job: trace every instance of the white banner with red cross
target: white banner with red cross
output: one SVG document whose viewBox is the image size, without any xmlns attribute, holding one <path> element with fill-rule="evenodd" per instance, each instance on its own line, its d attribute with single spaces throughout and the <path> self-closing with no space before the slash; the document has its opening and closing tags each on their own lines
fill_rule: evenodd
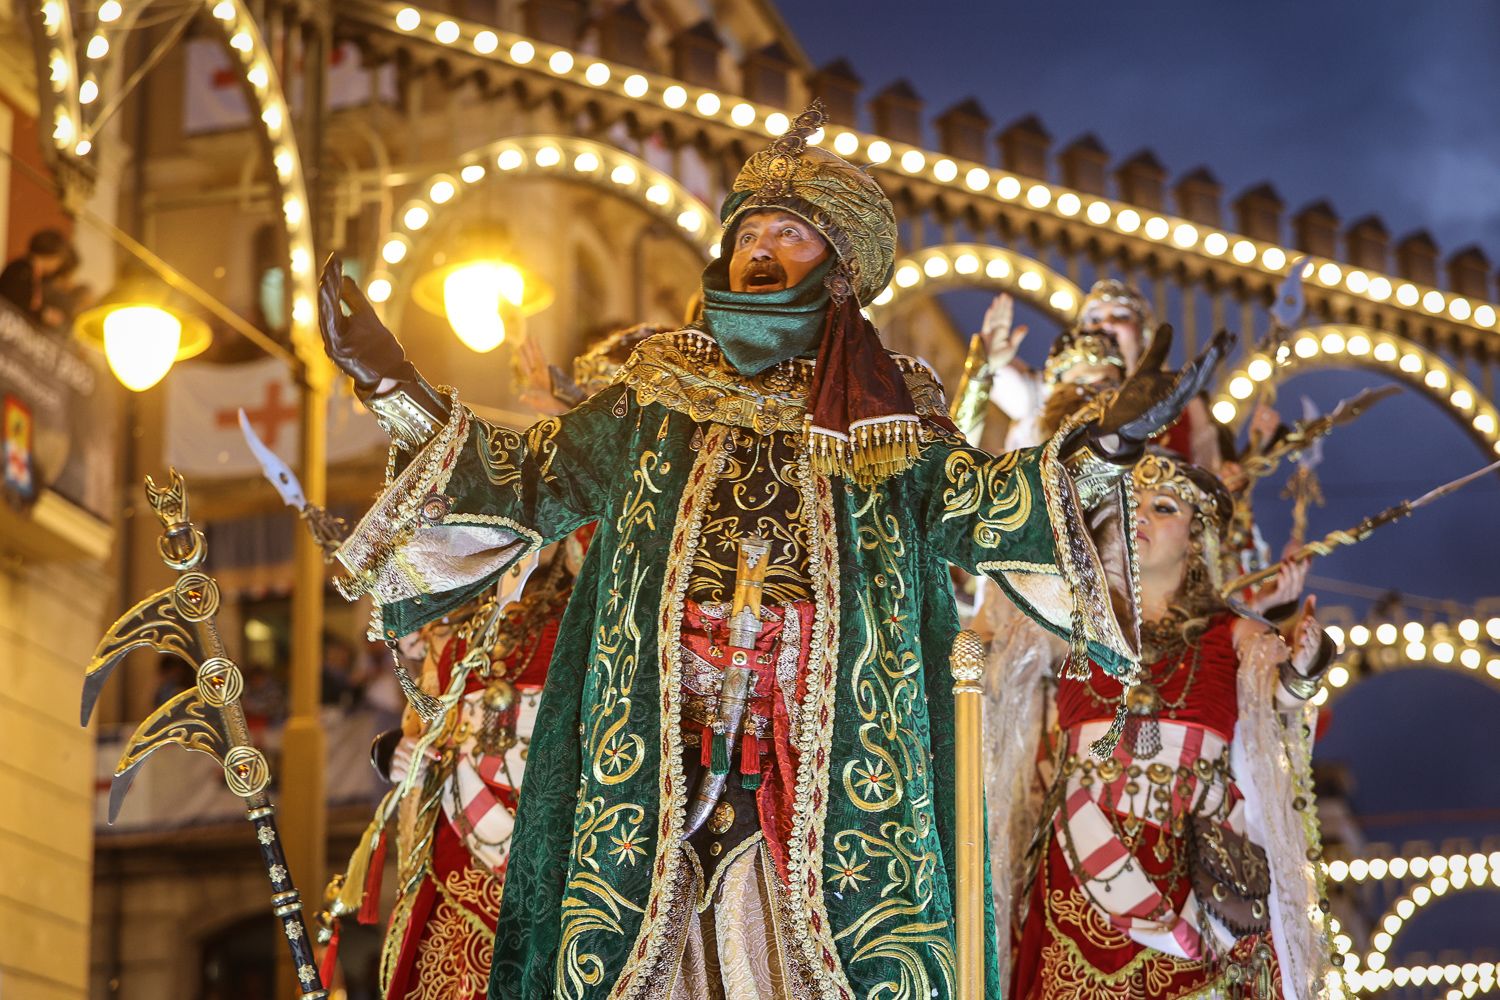
<svg viewBox="0 0 1500 1000">
<path fill-rule="evenodd" d="M 239 364 L 185 363 L 175 367 L 168 380 L 166 462 L 185 476 L 203 478 L 259 475 L 261 470 L 238 429 L 238 410 L 242 407 L 255 430 L 267 446 L 296 470 L 300 443 L 299 420 L 299 391 L 286 365 L 274 358 Z M 370 415 L 349 395 L 338 391 L 330 401 L 328 412 L 328 459 L 330 463 L 384 452 L 389 440 Z"/>
</svg>

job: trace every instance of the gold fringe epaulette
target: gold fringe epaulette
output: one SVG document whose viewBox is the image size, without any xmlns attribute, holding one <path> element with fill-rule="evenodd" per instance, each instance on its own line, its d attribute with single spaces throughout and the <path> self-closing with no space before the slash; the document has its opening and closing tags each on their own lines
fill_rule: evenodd
<svg viewBox="0 0 1500 1000">
<path fill-rule="evenodd" d="M 810 417 L 805 420 L 805 432 L 811 464 L 814 471 L 825 476 L 841 476 L 867 488 L 893 475 L 900 474 L 913 466 L 919 458 L 924 437 L 920 420 L 905 415 L 870 422 L 852 428 L 847 439 L 813 426 Z"/>
</svg>

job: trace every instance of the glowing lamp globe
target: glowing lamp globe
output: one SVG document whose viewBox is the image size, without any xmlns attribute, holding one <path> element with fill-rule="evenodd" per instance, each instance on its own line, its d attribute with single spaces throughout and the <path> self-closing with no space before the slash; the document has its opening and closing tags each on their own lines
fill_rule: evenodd
<svg viewBox="0 0 1500 1000">
<path fill-rule="evenodd" d="M 104 348 L 107 361 L 120 382 L 133 391 L 144 391 L 159 382 L 171 368 L 181 343 L 182 323 L 178 318 L 158 307 L 141 305 L 112 310 L 103 319 Z"/>
<path fill-rule="evenodd" d="M 461 342 L 477 353 L 486 353 L 501 345 L 507 336 L 517 332 L 524 317 L 540 311 L 552 303 L 554 294 L 550 285 L 519 267 L 496 256 L 485 255 L 466 259 L 434 269 L 420 276 L 412 287 L 412 299 L 426 311 L 445 317 Z"/>
<path fill-rule="evenodd" d="M 201 354 L 211 344 L 211 332 L 205 323 L 193 316 L 177 313 L 149 301 L 136 300 L 103 303 L 81 314 L 76 321 L 77 334 L 85 343 L 102 350 L 112 372 L 120 383 L 132 391 L 143 392 L 160 382 L 175 362 Z"/>
<path fill-rule="evenodd" d="M 492 261 L 480 261 L 462 265 L 449 271 L 443 278 L 443 305 L 446 318 L 461 341 L 477 353 L 487 353 L 502 344 L 506 335 L 505 314 L 519 309 L 524 297 L 525 285 L 524 278 L 518 269 L 511 265 Z"/>
</svg>

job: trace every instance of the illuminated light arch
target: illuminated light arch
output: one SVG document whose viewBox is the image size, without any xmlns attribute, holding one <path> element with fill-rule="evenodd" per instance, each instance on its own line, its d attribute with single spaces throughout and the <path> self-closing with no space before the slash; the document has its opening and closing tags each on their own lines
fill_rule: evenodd
<svg viewBox="0 0 1500 1000">
<path fill-rule="evenodd" d="M 50 117 L 52 145 L 62 156 L 79 156 L 78 146 L 82 138 L 82 112 L 79 102 L 80 71 L 70 0 L 43 0 L 27 4 L 33 36 L 33 47 L 37 69 L 41 113 Z M 85 145 L 83 154 L 91 147 Z"/>
<path fill-rule="evenodd" d="M 1386 959 L 1403 930 L 1417 915 L 1441 901 L 1469 891 L 1498 889 L 1494 872 L 1485 864 L 1471 870 L 1466 866 L 1446 869 L 1441 873 L 1434 873 L 1410 886 L 1374 921 L 1370 948 L 1361 954 L 1353 950 L 1346 936 L 1337 936 L 1334 943 L 1345 946 L 1336 949 L 1343 964 L 1346 985 L 1352 993 L 1376 992 L 1394 986 L 1395 971 L 1386 969 Z M 1473 976 L 1463 976 L 1463 967 L 1444 964 L 1442 976 L 1432 977 L 1433 966 L 1421 967 L 1420 981 L 1412 980 L 1411 985 L 1460 985 L 1464 981 L 1477 978 L 1477 965 Z M 1390 982 L 1386 981 L 1386 971 L 1391 973 Z"/>
<path fill-rule="evenodd" d="M 402 302 L 399 292 L 416 277 L 410 273 L 412 250 L 423 234 L 462 203 L 466 194 L 487 182 L 517 177 L 538 177 L 580 183 L 631 201 L 668 225 L 707 259 L 718 251 L 718 218 L 706 203 L 665 172 L 612 145 L 594 140 L 551 134 L 536 134 L 499 139 L 462 155 L 451 170 L 435 173 L 416 186 L 418 193 L 397 209 L 394 227 L 382 236 L 375 249 L 381 265 L 372 270 L 365 282 L 365 291 L 376 303 Z"/>
<path fill-rule="evenodd" d="M 276 67 L 255 21 L 242 0 L 201 0 L 201 6 L 220 31 L 227 51 L 237 67 L 251 113 L 255 116 L 271 162 L 287 242 L 292 336 L 300 358 L 322 359 L 322 346 L 315 325 L 316 278 L 314 269 L 312 223 L 300 153 Z M 59 116 L 71 107 L 77 140 L 65 145 L 53 139 L 64 153 L 83 161 L 93 150 L 91 133 L 85 132 L 79 110 L 79 89 L 84 80 L 78 75 L 76 50 L 63 42 L 72 38 L 73 10 L 69 0 L 45 0 L 31 6 L 34 24 L 43 29 L 36 37 L 47 39 L 48 60 L 57 51 L 66 51 L 73 59 L 71 85 L 53 101 Z M 152 0 L 113 0 L 114 20 L 100 21 L 101 2 L 88 20 L 93 29 L 90 39 L 105 38 L 108 50 L 87 59 L 94 68 L 87 76 L 98 86 L 126 46 L 117 43 Z M 304 376 L 318 385 L 326 385 L 331 377 L 331 365 L 310 363 Z M 99 106 L 101 94 L 91 104 Z"/>
<path fill-rule="evenodd" d="M 903 302 L 919 295 L 934 295 L 951 289 L 982 288 L 1008 292 L 1034 305 L 1066 326 L 1076 319 L 1083 297 L 1081 289 L 1066 277 L 1040 261 L 1007 248 L 977 243 L 956 243 L 929 247 L 902 257 L 895 262 L 892 281 L 873 301 L 870 308 L 872 316 L 879 317 Z"/>
<path fill-rule="evenodd" d="M 1500 694 L 1500 653 L 1476 644 L 1467 644 L 1455 639 L 1445 640 L 1455 650 L 1452 654 L 1438 659 L 1429 645 L 1423 658 L 1413 658 L 1398 645 L 1385 649 L 1376 648 L 1365 655 L 1366 672 L 1356 674 L 1348 657 L 1338 659 L 1330 668 L 1330 678 L 1327 689 L 1331 697 L 1317 702 L 1336 701 L 1363 683 L 1376 677 L 1410 669 L 1436 669 L 1481 681 L 1488 687 Z M 1464 656 L 1466 650 L 1474 650 L 1472 657 Z"/>
<path fill-rule="evenodd" d="M 1353 325 L 1331 324 L 1301 328 L 1288 336 L 1274 359 L 1258 351 L 1224 376 L 1213 395 L 1212 411 L 1216 421 L 1232 425 L 1244 419 L 1244 402 L 1252 398 L 1263 384 L 1273 384 L 1302 371 L 1325 367 L 1360 367 L 1387 375 L 1406 383 L 1447 411 L 1487 453 L 1500 454 L 1500 414 L 1494 401 L 1485 397 L 1470 379 L 1445 359 L 1421 345 L 1390 333 Z"/>
<path fill-rule="evenodd" d="M 1459 966 L 1452 964 L 1415 967 L 1401 967 L 1388 970 L 1391 976 L 1383 976 L 1382 981 L 1392 985 L 1376 987 L 1380 989 L 1420 987 L 1424 985 L 1447 990 L 1433 995 L 1444 1000 L 1466 1000 L 1470 997 L 1490 994 L 1500 987 L 1496 974 L 1496 962 L 1469 962 Z M 1446 973 L 1455 968 L 1459 970 L 1450 985 Z M 1438 978 L 1433 978 L 1434 969 L 1443 975 Z"/>
<path fill-rule="evenodd" d="M 914 177 L 964 195 L 1023 205 L 1027 210 L 1160 246 L 1175 254 L 1226 263 L 1256 278 L 1284 276 L 1301 251 L 1218 229 L 1141 206 L 1119 202 L 878 135 L 833 126 L 808 138 L 812 144 L 828 141 L 835 151 L 859 164 L 904 177 Z M 394 0 L 380 0 L 350 10 L 349 17 L 444 50 L 461 51 L 474 58 L 633 101 L 648 109 L 664 108 L 690 121 L 712 121 L 754 140 L 783 134 L 790 124 L 788 110 L 610 61 L 591 54 Z M 1500 326 L 1500 311 L 1491 303 L 1323 258 L 1309 258 L 1312 282 L 1376 304 L 1390 303 L 1422 321 L 1437 318 L 1488 332 Z"/>
</svg>

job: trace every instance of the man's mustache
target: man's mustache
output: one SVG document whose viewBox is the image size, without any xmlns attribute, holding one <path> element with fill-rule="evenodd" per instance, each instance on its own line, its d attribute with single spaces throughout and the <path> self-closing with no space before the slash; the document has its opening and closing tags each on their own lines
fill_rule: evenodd
<svg viewBox="0 0 1500 1000">
<path fill-rule="evenodd" d="M 744 276 L 746 283 L 753 284 L 766 284 L 785 283 L 787 278 L 786 272 L 783 266 L 776 259 L 757 259 L 749 262 L 745 267 Z"/>
</svg>

